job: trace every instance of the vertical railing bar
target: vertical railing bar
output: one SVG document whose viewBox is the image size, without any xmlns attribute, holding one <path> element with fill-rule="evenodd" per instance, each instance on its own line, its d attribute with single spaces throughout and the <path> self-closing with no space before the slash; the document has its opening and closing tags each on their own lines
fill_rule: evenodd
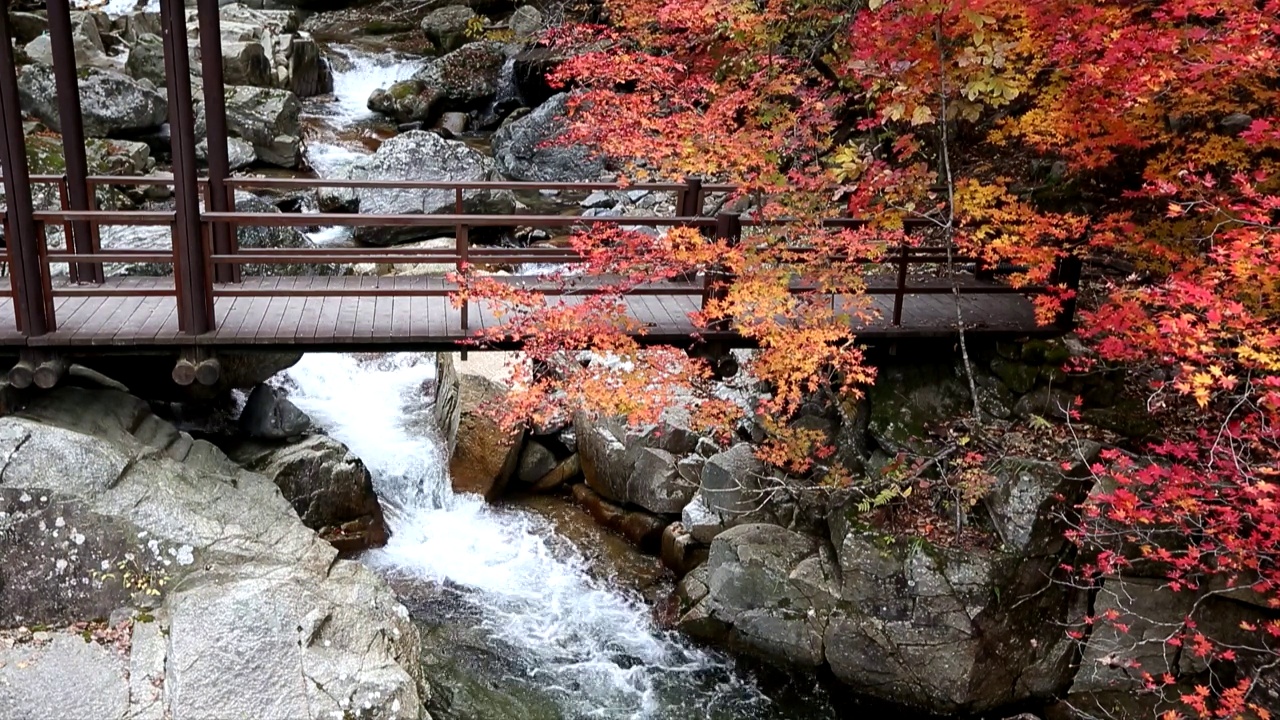
<svg viewBox="0 0 1280 720">
<path fill-rule="evenodd" d="M 205 106 L 209 199 L 207 206 L 214 212 L 226 211 L 234 207 L 234 196 L 226 192 L 225 181 L 230 174 L 227 140 L 228 132 L 225 105 L 222 47 L 219 7 L 221 3 L 217 0 L 197 0 L 197 8 L 201 71 Z M 229 224 L 218 222 L 212 229 L 212 244 L 219 254 L 234 252 Z M 213 276 L 218 282 L 239 281 L 239 266 L 221 262 L 213 268 Z"/>
<path fill-rule="evenodd" d="M 60 207 L 63 212 L 68 211 L 69 207 L 67 184 L 67 177 L 64 173 L 57 183 L 58 187 Z M 77 250 L 73 241 L 73 224 L 67 219 L 63 224 L 65 250 L 69 253 L 75 254 Z M 80 280 L 79 270 L 80 266 L 78 262 L 68 263 L 68 277 L 70 282 L 78 284 Z"/>
<path fill-rule="evenodd" d="M 75 53 L 75 47 L 68 0 L 46 0 L 58 109 L 59 127 L 64 154 L 65 176 L 70 209 L 80 211 L 89 209 L 88 195 L 86 147 Z M 70 222 L 72 243 L 76 254 L 90 255 L 93 249 L 89 225 L 86 221 Z M 69 275 L 81 282 L 103 282 L 101 266 L 81 261 Z"/>
<path fill-rule="evenodd" d="M 190 73 L 184 3 L 179 0 L 160 0 L 170 118 L 170 142 L 172 150 L 176 219 L 174 236 L 175 250 L 175 278 L 181 277 L 181 290 L 179 294 L 179 315 L 187 318 L 185 333 L 200 335 L 213 329 L 212 287 L 206 280 L 200 243 L 200 215 L 198 182 L 195 164 L 194 112 L 191 92 Z"/>
<path fill-rule="evenodd" d="M 49 332 L 55 331 L 57 326 L 55 314 L 54 299 L 52 294 L 51 269 L 48 257 L 47 236 L 47 229 L 44 222 L 35 221 L 36 236 L 39 241 L 37 248 L 40 272 L 40 277 L 46 322 L 46 327 Z"/>
<path fill-rule="evenodd" d="M 456 267 L 459 275 L 463 273 L 468 262 L 469 254 L 469 227 L 463 223 L 459 223 L 455 229 L 455 249 L 458 258 Z M 460 215 L 464 214 L 464 199 L 462 187 L 457 187 L 455 191 L 455 214 Z M 464 332 L 469 330 L 469 314 L 470 300 L 460 308 L 461 328 Z"/>
<path fill-rule="evenodd" d="M 895 294 L 893 314 L 893 319 L 892 323 L 894 327 L 900 327 L 906 288 L 908 267 L 908 246 L 904 243 L 900 247 L 897 282 Z"/>
</svg>

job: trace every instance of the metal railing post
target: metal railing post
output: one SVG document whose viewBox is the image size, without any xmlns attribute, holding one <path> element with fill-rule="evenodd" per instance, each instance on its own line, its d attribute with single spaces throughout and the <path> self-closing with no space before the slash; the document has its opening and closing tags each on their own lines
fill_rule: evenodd
<svg viewBox="0 0 1280 720">
<path fill-rule="evenodd" d="M 469 258 L 469 229 L 466 224 L 460 223 L 455 227 L 455 250 L 458 256 L 457 265 L 458 274 L 462 274 Z M 455 191 L 455 214 L 460 215 L 464 214 L 464 200 L 462 188 L 458 187 Z M 464 331 L 469 330 L 469 301 L 460 308 L 461 318 L 461 327 Z"/>
<path fill-rule="evenodd" d="M 88 168 L 73 37 L 68 0 L 46 0 L 57 97 L 59 123 L 65 162 L 66 193 L 72 211 L 89 211 Z M 73 221 L 67 225 L 71 237 L 70 244 L 77 254 L 93 254 L 94 247 L 89 223 L 85 221 Z M 73 281 L 102 283 L 104 279 L 102 264 L 75 263 L 70 272 Z"/>
<path fill-rule="evenodd" d="M 1083 265 L 1082 260 L 1073 253 L 1060 258 L 1054 271 L 1054 279 L 1056 283 L 1064 285 L 1072 292 L 1071 298 L 1064 300 L 1054 324 L 1060 329 L 1067 331 L 1073 330 L 1076 324 L 1075 317 Z"/>
<path fill-rule="evenodd" d="M 228 212 L 235 202 L 225 183 L 230 174 L 227 141 L 228 133 L 226 116 L 219 6 L 218 0 L 197 0 L 200 52 L 205 110 L 209 196 L 208 207 L 215 212 Z M 228 254 L 234 251 L 230 225 L 219 221 L 212 226 L 213 251 L 218 254 Z M 213 268 L 215 282 L 238 282 L 240 278 L 240 265 L 219 262 Z"/>
<path fill-rule="evenodd" d="M 181 0 L 160 0 L 168 96 L 175 204 L 174 247 L 175 274 L 180 328 L 191 336 L 209 332 L 215 325 L 212 291 L 201 241 L 199 196 L 195 157 L 194 118 L 184 4 Z"/>
<path fill-rule="evenodd" d="M 708 268 L 704 276 L 703 294 L 701 308 L 705 311 L 709 301 L 724 299 L 728 294 L 728 287 L 732 280 L 732 276 L 721 263 Z M 738 214 L 722 212 L 716 216 L 715 237 L 719 240 L 724 240 L 729 247 L 734 247 L 739 243 L 741 236 L 741 220 Z M 729 328 L 729 318 L 723 318 L 713 322 L 712 329 L 718 332 L 726 332 Z"/>
<path fill-rule="evenodd" d="M 900 248 L 897 281 L 895 292 L 892 323 L 894 327 L 900 327 L 906 288 L 908 268 L 908 246 L 904 243 Z"/>
<path fill-rule="evenodd" d="M 9 233 L 5 237 L 11 265 L 10 280 L 14 293 L 17 324 L 27 336 L 42 336 L 50 330 L 39 263 L 39 242 L 44 242 L 36 233 L 25 143 L 8 15 L 9 0 L 0 0 L 0 136 L 0 154 L 6 198 Z"/>
</svg>

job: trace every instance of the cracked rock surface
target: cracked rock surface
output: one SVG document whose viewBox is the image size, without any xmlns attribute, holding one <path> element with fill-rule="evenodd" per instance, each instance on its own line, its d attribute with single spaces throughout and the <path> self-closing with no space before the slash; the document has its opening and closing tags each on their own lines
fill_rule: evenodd
<svg viewBox="0 0 1280 720">
<path fill-rule="evenodd" d="M 335 550 L 306 528 L 272 482 L 240 468 L 212 445 L 190 437 L 153 415 L 145 402 L 119 391 L 66 388 L 40 396 L 20 414 L 0 418 L 0 717 L 197 718 L 216 717 L 424 720 L 427 688 L 421 676 L 419 637 L 406 611 L 379 577 L 359 564 L 337 559 Z M 85 623 L 112 617 L 110 634 L 90 632 Z M 85 706 L 84 688 L 92 688 L 93 707 Z"/>
</svg>

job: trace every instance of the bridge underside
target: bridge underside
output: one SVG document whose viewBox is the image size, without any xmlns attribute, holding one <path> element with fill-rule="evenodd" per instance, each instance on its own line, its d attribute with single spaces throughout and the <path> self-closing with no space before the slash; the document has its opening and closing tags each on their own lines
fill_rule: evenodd
<svg viewBox="0 0 1280 720">
<path fill-rule="evenodd" d="M 211 349 L 306 349 L 314 351 L 457 350 L 468 348 L 464 341 L 478 330 L 499 325 L 490 309 L 474 302 L 468 307 L 468 328 L 464 328 L 462 310 L 451 306 L 444 280 L 439 277 L 314 276 L 310 277 L 246 277 L 242 282 L 214 284 L 216 330 L 195 336 L 180 331 L 172 277 L 112 277 L 88 294 L 78 294 L 78 285 L 54 284 L 56 330 L 41 336 L 25 336 L 15 327 L 11 297 L 0 298 L 0 348 L 38 348 L 76 352 L 169 351 L 195 346 Z M 953 295 L 936 292 L 904 295 L 901 325 L 891 323 L 894 297 L 886 294 L 833 298 L 850 316 L 850 322 L 862 342 L 873 344 L 910 339 L 955 337 L 956 307 Z M 671 283 L 671 294 L 638 294 L 625 297 L 630 316 L 646 326 L 639 336 L 644 343 L 686 346 L 711 341 L 722 347 L 748 347 L 750 343 L 732 332 L 698 337 L 688 314 L 700 309 L 699 286 Z M 1058 332 L 1050 326 L 1036 332 L 1032 303 L 1021 294 L 971 292 L 960 297 L 964 321 L 969 333 L 990 337 L 1021 337 Z M 519 342 L 494 345 L 491 349 L 513 349 Z M 547 300 L 572 303 L 579 299 L 568 296 Z M 967 287 L 981 282 L 969 278 Z"/>
</svg>

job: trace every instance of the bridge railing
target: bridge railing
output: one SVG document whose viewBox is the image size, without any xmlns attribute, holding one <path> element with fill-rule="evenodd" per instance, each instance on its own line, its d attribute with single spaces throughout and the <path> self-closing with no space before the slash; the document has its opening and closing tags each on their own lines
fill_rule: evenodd
<svg viewBox="0 0 1280 720">
<path fill-rule="evenodd" d="M 54 184 L 63 207 L 33 212 L 39 238 L 41 291 L 50 332 L 58 327 L 54 297 L 172 295 L 180 307 L 179 321 L 190 313 L 205 313 L 205 331 L 217 327 L 215 298 L 234 296 L 299 297 L 334 296 L 439 296 L 457 289 L 448 282 L 335 287 L 281 288 L 240 283 L 242 266 L 355 264 L 400 265 L 416 264 L 471 265 L 573 264 L 584 259 L 570 248 L 548 247 L 507 248 L 472 243 L 473 228 L 523 228 L 567 230 L 595 225 L 659 228 L 680 226 L 701 228 L 705 235 L 736 243 L 744 228 L 785 224 L 786 220 L 760 221 L 720 212 L 715 218 L 700 215 L 707 193 L 733 193 L 735 186 L 697 182 L 622 185 L 613 183 L 447 182 L 376 180 L 318 180 L 294 178 L 227 178 L 224 192 L 240 189 L 311 190 L 326 188 L 453 191 L 455 212 L 435 214 L 387 214 L 208 211 L 198 213 L 199 238 L 184 233 L 175 210 L 95 210 L 96 189 L 105 186 L 131 187 L 173 186 L 172 177 L 89 176 L 90 210 L 69 210 L 65 176 L 31 176 L 32 184 Z M 871 274 L 864 293 L 893 296 L 891 324 L 901 326 L 904 302 L 907 295 L 1016 293 L 1032 295 L 1050 291 L 1047 286 L 1016 287 L 990 282 L 960 284 L 958 288 L 947 282 L 922 282 L 911 271 L 953 263 L 968 266 L 984 281 L 1019 268 L 987 268 L 979 259 L 955 253 L 949 258 L 941 247 L 902 245 L 890 247 L 877 258 L 842 258 L 849 262 L 878 266 L 882 274 Z M 467 191 L 590 191 L 605 190 L 640 190 L 675 194 L 676 216 L 603 216 L 535 214 L 478 214 L 464 212 Z M 241 248 L 235 241 L 238 229 L 246 227 L 387 227 L 452 229 L 454 248 L 361 247 Z M 105 277 L 107 263 L 144 263 L 179 268 L 184 247 L 194 243 L 198 274 L 186 278 L 174 271 L 172 286 L 131 287 Z M 720 268 L 707 268 L 699 277 L 657 282 L 634 287 L 632 294 L 700 296 L 702 304 L 722 293 L 732 279 Z M 171 240 L 169 251 L 102 247 L 101 227 L 106 226 L 168 226 Z M 584 277 L 562 283 L 542 283 L 537 286 L 549 295 L 582 295 L 598 291 L 600 280 Z M 1055 281 L 1077 287 L 1079 265 L 1063 264 Z M 79 250 L 71 243 L 72 226 L 88 227 L 92 244 Z M 45 229 L 60 226 L 64 230 L 65 249 L 50 249 Z M 856 218 L 832 218 L 822 222 L 826 227 L 857 227 L 868 223 Z M 792 284 L 793 293 L 815 290 L 815 285 L 798 276 Z M 534 285 L 536 276 L 512 274 L 502 281 Z M 67 282 L 54 281 L 52 265 L 67 265 Z M 231 241 L 218 251 L 213 240 L 221 227 Z M 16 301 L 21 294 L 20 278 L 10 276 L 11 291 Z M 208 208 L 212 184 L 205 180 L 198 183 Z M 909 228 L 930 227 L 930 220 L 908 220 Z M 1067 308 L 1060 322 L 1069 324 L 1074 308 Z M 469 328 L 466 306 L 462 310 L 463 329 Z"/>
</svg>

